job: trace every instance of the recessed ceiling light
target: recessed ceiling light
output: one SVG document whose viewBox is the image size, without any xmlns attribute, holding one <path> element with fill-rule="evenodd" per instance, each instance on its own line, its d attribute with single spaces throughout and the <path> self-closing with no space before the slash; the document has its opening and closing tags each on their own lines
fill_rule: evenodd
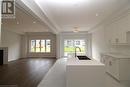
<svg viewBox="0 0 130 87">
<path fill-rule="evenodd" d="M 34 25 L 36 22 L 37 21 L 33 21 Z"/>
<path fill-rule="evenodd" d="M 17 23 L 18 24 L 19 24 L 18 20 Z"/>
<path fill-rule="evenodd" d="M 96 12 L 96 16 L 99 16 L 98 12 L 97 14 Z"/>
</svg>

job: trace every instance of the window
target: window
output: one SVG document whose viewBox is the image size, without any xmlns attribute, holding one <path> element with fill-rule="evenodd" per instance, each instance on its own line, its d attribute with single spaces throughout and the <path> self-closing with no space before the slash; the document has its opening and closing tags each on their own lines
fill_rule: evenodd
<svg viewBox="0 0 130 87">
<path fill-rule="evenodd" d="M 80 45 L 80 41 L 77 41 L 76 39 L 75 44 L 76 45 Z"/>
<path fill-rule="evenodd" d="M 31 40 L 31 52 L 34 52 L 35 50 L 35 40 Z"/>
<path fill-rule="evenodd" d="M 44 53 L 50 53 L 51 51 L 51 40 L 49 39 L 44 40 L 46 39 L 40 39 L 42 40 L 38 39 L 36 40 L 31 40 L 30 48 L 30 52 L 34 52 L 39 53 L 39 52 Z"/>
<path fill-rule="evenodd" d="M 67 45 L 72 46 L 73 45 L 73 41 L 72 40 L 68 40 L 67 43 Z"/>
<path fill-rule="evenodd" d="M 45 40 L 41 40 L 41 52 L 46 52 L 45 49 Z"/>
<path fill-rule="evenodd" d="M 40 45 L 40 43 L 41 45 L 40 40 L 36 40 L 36 52 L 40 52 L 41 47 Z"/>
<path fill-rule="evenodd" d="M 77 49 L 77 54 L 80 55 L 86 55 L 86 50 L 87 52 L 86 48 L 86 44 L 85 40 L 80 39 L 82 40 L 78 39 L 80 40 L 71 39 L 73 40 L 64 40 L 64 56 L 73 55 L 74 55 L 75 51 L 75 47 L 80 47 L 81 51 L 80 53 L 80 50 Z"/>
<path fill-rule="evenodd" d="M 50 50 L 50 40 L 46 40 L 46 52 L 50 52 L 51 48 Z"/>
</svg>

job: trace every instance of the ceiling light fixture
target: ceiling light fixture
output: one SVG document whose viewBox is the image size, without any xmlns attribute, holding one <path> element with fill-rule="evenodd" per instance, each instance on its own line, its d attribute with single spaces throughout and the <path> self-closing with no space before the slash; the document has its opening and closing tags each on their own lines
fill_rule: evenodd
<svg viewBox="0 0 130 87">
<path fill-rule="evenodd" d="M 79 32 L 79 31 L 78 27 L 74 27 L 73 33 L 74 32 L 75 33 Z"/>
</svg>

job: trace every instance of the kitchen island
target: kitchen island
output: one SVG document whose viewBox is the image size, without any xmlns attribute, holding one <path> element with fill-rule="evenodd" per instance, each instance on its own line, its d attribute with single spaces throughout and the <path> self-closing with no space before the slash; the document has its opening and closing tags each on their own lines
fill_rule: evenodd
<svg viewBox="0 0 130 87">
<path fill-rule="evenodd" d="M 80 60 L 77 58 L 69 58 L 67 62 L 66 73 L 67 71 L 67 87 L 105 87 L 105 65 L 93 59 L 89 60 Z"/>
</svg>

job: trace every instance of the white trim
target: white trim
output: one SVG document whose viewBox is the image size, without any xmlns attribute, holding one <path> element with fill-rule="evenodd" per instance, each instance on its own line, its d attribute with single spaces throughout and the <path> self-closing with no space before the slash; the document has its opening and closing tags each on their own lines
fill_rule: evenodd
<svg viewBox="0 0 130 87">
<path fill-rule="evenodd" d="M 29 9 L 28 13 L 29 12 L 32 12 L 29 14 L 33 13 L 43 22 L 47 25 L 48 25 L 48 26 L 52 32 L 56 34 L 60 32 L 58 31 L 57 31 L 56 27 L 48 18 L 43 12 L 39 6 L 34 2 L 36 1 L 30 0 L 18 0 L 17 4 L 18 2 L 20 6 L 22 2 L 22 4 L 25 3 L 23 4 L 27 6 L 23 9 Z"/>
</svg>

